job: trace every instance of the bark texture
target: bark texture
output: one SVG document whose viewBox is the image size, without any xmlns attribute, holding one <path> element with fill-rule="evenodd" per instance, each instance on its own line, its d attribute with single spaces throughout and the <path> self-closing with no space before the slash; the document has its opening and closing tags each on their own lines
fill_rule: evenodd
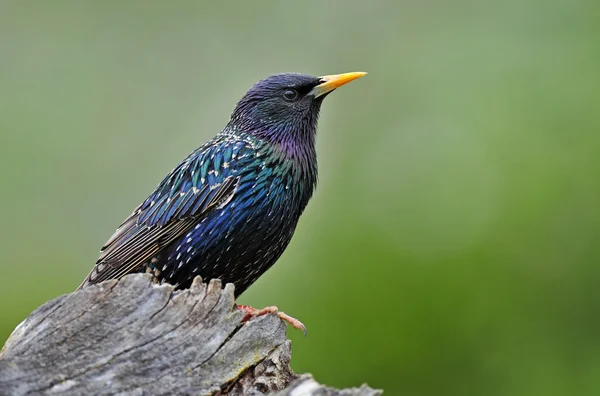
<svg viewBox="0 0 600 396">
<path fill-rule="evenodd" d="M 14 330 L 0 353 L 0 395 L 92 395 L 104 394 L 135 395 L 260 395 L 264 394 L 289 395 L 378 395 L 382 393 L 364 385 L 360 388 L 337 390 L 320 385 L 309 375 L 297 375 L 290 369 L 291 343 L 286 337 L 286 325 L 273 313 L 242 323 L 243 314 L 235 306 L 233 285 L 227 284 L 224 289 L 217 279 L 206 285 L 197 277 L 190 289 L 175 291 L 171 285 L 155 285 L 148 274 L 134 274 L 117 281 L 109 281 L 51 300 L 36 310 Z"/>
</svg>

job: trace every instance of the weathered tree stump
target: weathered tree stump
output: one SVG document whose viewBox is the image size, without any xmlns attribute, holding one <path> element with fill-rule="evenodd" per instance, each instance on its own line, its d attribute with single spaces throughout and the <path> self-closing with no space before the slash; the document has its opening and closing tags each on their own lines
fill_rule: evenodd
<svg viewBox="0 0 600 396">
<path fill-rule="evenodd" d="M 337 390 L 320 385 L 309 375 L 297 375 L 290 369 L 291 343 L 286 337 L 286 324 L 273 314 L 262 316 L 242 324 L 243 313 L 235 307 L 233 285 L 227 284 L 223 290 L 218 279 L 206 285 L 197 277 L 190 289 L 177 291 L 170 285 L 154 285 L 149 274 L 128 275 L 119 281 L 108 281 L 52 300 L 37 309 L 15 329 L 0 353 L 0 395 L 87 395 L 108 394 L 131 395 L 201 395 L 205 394 L 258 395 L 274 393 L 280 395 L 377 395 L 381 393 L 364 385 L 360 388 Z"/>
</svg>

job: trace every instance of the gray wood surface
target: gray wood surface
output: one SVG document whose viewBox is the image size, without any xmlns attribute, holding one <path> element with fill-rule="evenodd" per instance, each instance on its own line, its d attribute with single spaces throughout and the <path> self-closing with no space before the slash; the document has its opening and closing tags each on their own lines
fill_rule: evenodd
<svg viewBox="0 0 600 396">
<path fill-rule="evenodd" d="M 265 315 L 241 324 L 243 314 L 235 306 L 232 284 L 227 284 L 223 290 L 218 279 L 206 285 L 197 277 L 189 290 L 175 291 L 171 285 L 155 285 L 148 274 L 134 274 L 117 281 L 109 281 L 51 300 L 36 310 L 14 330 L 0 353 L 0 395 L 91 395 L 104 394 L 135 395 L 201 395 L 205 394 L 258 395 L 266 394 L 289 395 L 377 395 L 381 393 L 364 385 L 360 388 L 337 390 L 320 385 L 309 375 L 297 375 L 290 369 L 291 343 L 286 337 L 286 324 L 273 314 Z"/>
</svg>

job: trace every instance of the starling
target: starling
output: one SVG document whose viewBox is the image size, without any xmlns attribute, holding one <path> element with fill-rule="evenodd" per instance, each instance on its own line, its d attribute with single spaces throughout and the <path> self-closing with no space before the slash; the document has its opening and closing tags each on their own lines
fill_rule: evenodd
<svg viewBox="0 0 600 396">
<path fill-rule="evenodd" d="M 79 288 L 111 279 L 118 279 L 129 273 L 150 272 L 157 283 L 167 282 L 179 288 L 188 288 L 197 274 L 204 279 L 220 278 L 223 282 L 234 284 L 236 297 L 242 293 L 278 259 L 290 242 L 299 219 L 314 191 L 317 181 L 317 162 L 315 144 L 318 116 L 323 99 L 335 89 L 366 74 L 361 71 L 320 77 L 291 73 L 273 75 L 256 83 L 237 104 L 228 123 L 220 133 L 192 153 L 173 169 L 151 194 L 121 225 L 103 247 L 95 266 Z M 273 311 L 297 328 L 306 329 L 300 322 L 271 307 L 260 310 L 247 306 L 238 306 L 247 313 L 245 319 Z"/>
</svg>

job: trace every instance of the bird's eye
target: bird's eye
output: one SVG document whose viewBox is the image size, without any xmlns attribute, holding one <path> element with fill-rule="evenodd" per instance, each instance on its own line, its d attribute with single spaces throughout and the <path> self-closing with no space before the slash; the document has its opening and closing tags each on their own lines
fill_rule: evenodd
<svg viewBox="0 0 600 396">
<path fill-rule="evenodd" d="M 298 97 L 298 93 L 296 90 L 292 89 L 288 89 L 283 92 L 283 96 L 285 100 L 289 101 L 293 101 L 297 99 Z"/>
</svg>

